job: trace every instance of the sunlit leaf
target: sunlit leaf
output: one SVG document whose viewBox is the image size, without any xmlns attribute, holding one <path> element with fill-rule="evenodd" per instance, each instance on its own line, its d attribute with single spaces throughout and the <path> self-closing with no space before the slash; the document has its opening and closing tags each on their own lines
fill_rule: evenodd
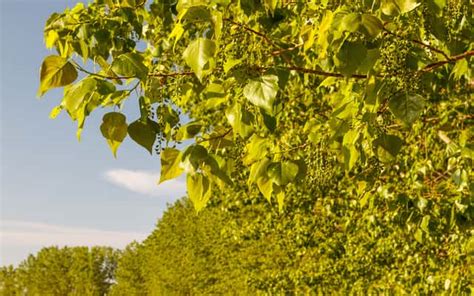
<svg viewBox="0 0 474 296">
<path fill-rule="evenodd" d="M 174 148 L 166 148 L 160 153 L 161 159 L 161 173 L 159 183 L 161 183 L 167 180 L 174 179 L 182 174 L 183 170 L 180 166 L 181 159 L 181 155 L 182 155 L 180 151 Z"/>
<path fill-rule="evenodd" d="M 143 79 L 148 75 L 148 69 L 143 62 L 145 61 L 142 55 L 135 53 L 127 53 L 119 56 L 113 60 L 111 69 L 116 73 L 125 77 L 129 78 L 133 78 L 135 77 Z"/>
<path fill-rule="evenodd" d="M 211 184 L 208 178 L 200 173 L 194 175 L 190 174 L 187 175 L 187 189 L 189 198 L 192 202 L 197 212 L 201 211 L 205 207 L 211 196 Z"/>
<path fill-rule="evenodd" d="M 202 81 L 207 72 L 206 70 L 210 69 L 209 61 L 211 60 L 214 55 L 216 48 L 214 41 L 204 38 L 198 38 L 190 43 L 183 53 L 183 57 L 187 64 L 194 72 L 198 79 Z"/>
<path fill-rule="evenodd" d="M 278 90 L 278 76 L 274 75 L 266 75 L 259 78 L 250 81 L 244 88 L 243 93 L 246 98 L 252 103 L 257 106 L 262 108 L 271 114 L 273 113 L 273 106 Z"/>
<path fill-rule="evenodd" d="M 290 161 L 284 161 L 280 162 L 274 162 L 269 164 L 267 168 L 267 173 L 269 178 L 276 184 L 282 186 L 294 181 L 299 169 L 298 165 Z"/>
<path fill-rule="evenodd" d="M 41 66 L 40 73 L 40 86 L 38 92 L 38 96 L 43 96 L 49 89 L 59 87 L 65 86 L 72 83 L 77 79 L 78 75 L 77 71 L 73 65 L 65 58 L 58 56 L 51 55 L 45 58 Z"/>
</svg>

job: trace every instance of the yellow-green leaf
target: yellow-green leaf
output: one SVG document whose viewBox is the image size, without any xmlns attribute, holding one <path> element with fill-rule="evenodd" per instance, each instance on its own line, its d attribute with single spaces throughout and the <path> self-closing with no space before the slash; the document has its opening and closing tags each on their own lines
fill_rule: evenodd
<svg viewBox="0 0 474 296">
<path fill-rule="evenodd" d="M 180 166 L 181 158 L 182 153 L 178 150 L 173 148 L 165 148 L 161 153 L 161 173 L 159 183 L 161 183 L 167 180 L 175 178 L 182 174 L 183 170 Z"/>
<path fill-rule="evenodd" d="M 267 201 L 271 203 L 271 198 L 273 190 L 273 181 L 270 179 L 266 177 L 262 177 L 257 180 L 257 185 L 259 189 L 262 194 L 267 200 Z"/>
<path fill-rule="evenodd" d="M 111 69 L 117 74 L 132 78 L 135 77 L 142 79 L 146 77 L 148 73 L 148 69 L 143 62 L 144 58 L 140 54 L 134 53 L 127 53 L 119 56 L 113 60 Z"/>
<path fill-rule="evenodd" d="M 209 200 L 212 192 L 211 188 L 212 188 L 210 181 L 207 177 L 199 173 L 193 175 L 188 173 L 187 180 L 187 190 L 189 198 L 193 204 L 197 212 L 203 209 Z"/>
<path fill-rule="evenodd" d="M 294 180 L 298 173 L 299 169 L 298 165 L 290 161 L 284 161 L 280 162 L 274 162 L 268 165 L 267 169 L 267 173 L 270 179 L 276 184 L 282 186 L 294 181 Z"/>
<path fill-rule="evenodd" d="M 192 69 L 200 81 L 202 80 L 212 67 L 209 63 L 213 57 L 216 49 L 215 42 L 209 39 L 205 38 L 198 38 L 189 44 L 183 53 L 183 57 L 188 66 Z"/>
<path fill-rule="evenodd" d="M 382 3 L 381 7 L 382 11 L 385 15 L 394 16 L 408 12 L 418 7 L 421 3 L 417 3 L 419 2 L 415 0 L 383 0 Z"/>
<path fill-rule="evenodd" d="M 43 96 L 49 89 L 57 87 L 61 87 L 70 84 L 76 80 L 78 76 L 77 70 L 75 68 L 67 59 L 59 56 L 52 55 L 45 58 L 42 64 L 40 71 L 40 87 L 38 91 L 38 96 Z"/>
<path fill-rule="evenodd" d="M 273 106 L 278 90 L 278 76 L 274 75 L 265 75 L 261 77 L 250 81 L 244 88 L 243 93 L 246 98 L 253 104 L 257 106 L 262 108 L 272 115 L 273 111 Z"/>
</svg>

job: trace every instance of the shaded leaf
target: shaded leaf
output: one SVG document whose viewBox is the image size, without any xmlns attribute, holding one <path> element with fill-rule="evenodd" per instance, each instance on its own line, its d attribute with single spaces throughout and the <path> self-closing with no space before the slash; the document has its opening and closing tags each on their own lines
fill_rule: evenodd
<svg viewBox="0 0 474 296">
<path fill-rule="evenodd" d="M 127 135 L 127 129 L 126 118 L 123 114 L 116 112 L 111 112 L 103 115 L 103 122 L 100 127 L 101 132 L 104 138 L 106 138 L 107 142 L 116 158 L 116 153 L 118 148 L 123 141 Z"/>
<path fill-rule="evenodd" d="M 414 94 L 401 94 L 392 98 L 389 102 L 389 107 L 391 111 L 396 117 L 409 126 L 418 118 L 422 111 L 424 107 L 424 99 L 420 95 Z"/>
<path fill-rule="evenodd" d="M 156 137 L 159 132 L 159 125 L 154 121 L 147 118 L 146 121 L 138 120 L 135 121 L 128 126 L 128 133 L 131 138 L 137 143 L 143 147 L 152 155 L 153 148 L 156 138 Z"/>
<path fill-rule="evenodd" d="M 385 134 L 374 140 L 372 144 L 374 148 L 374 152 L 380 161 L 385 162 L 393 161 L 400 150 L 402 146 L 403 142 L 399 137 L 392 135 Z"/>
</svg>

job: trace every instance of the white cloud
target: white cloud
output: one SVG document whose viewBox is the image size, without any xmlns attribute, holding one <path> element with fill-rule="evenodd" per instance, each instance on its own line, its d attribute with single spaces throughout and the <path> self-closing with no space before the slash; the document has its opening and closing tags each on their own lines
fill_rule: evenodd
<svg viewBox="0 0 474 296">
<path fill-rule="evenodd" d="M 0 239 L 2 250 L 0 264 L 16 264 L 27 257 L 28 254 L 36 252 L 43 247 L 50 246 L 110 246 L 116 248 L 123 248 L 132 241 L 141 241 L 147 237 L 147 233 L 135 232 L 130 232 L 110 231 L 90 228 L 74 227 L 65 226 L 42 223 L 13 220 L 2 220 L 1 225 Z"/>
<path fill-rule="evenodd" d="M 185 183 L 179 179 L 169 180 L 159 185 L 158 186 L 159 173 L 157 172 L 138 170 L 114 169 L 105 172 L 104 177 L 111 183 L 134 192 L 139 193 L 144 195 L 164 197 L 172 197 L 175 199 L 185 195 L 186 190 Z"/>
</svg>

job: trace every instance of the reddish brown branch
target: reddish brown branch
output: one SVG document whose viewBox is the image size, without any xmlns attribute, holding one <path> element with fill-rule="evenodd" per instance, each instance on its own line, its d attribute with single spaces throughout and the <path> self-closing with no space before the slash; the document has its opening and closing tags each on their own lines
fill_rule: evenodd
<svg viewBox="0 0 474 296">
<path fill-rule="evenodd" d="M 186 71 L 184 72 L 180 72 L 162 73 L 152 73 L 148 74 L 148 76 L 155 77 L 170 77 L 183 76 L 187 76 L 194 75 L 194 72 L 190 71 Z"/>
<path fill-rule="evenodd" d="M 294 70 L 299 72 L 312 74 L 329 77 L 348 78 L 365 79 L 369 76 L 366 75 L 360 74 L 354 74 L 347 76 L 342 75 L 344 74 L 338 73 L 326 72 L 324 71 L 294 66 L 290 66 L 292 67 L 286 67 L 287 70 Z"/>
<path fill-rule="evenodd" d="M 449 59 L 449 56 L 443 51 L 430 45 L 418 40 L 414 39 L 406 39 L 402 36 L 393 32 L 390 31 L 384 27 L 383 30 L 385 32 L 390 35 L 394 36 L 400 39 L 403 39 L 409 41 L 426 48 L 434 52 L 436 52 L 442 55 L 447 59 Z"/>
<path fill-rule="evenodd" d="M 275 46 L 275 45 L 271 39 L 267 36 L 266 35 L 251 28 L 243 24 L 236 22 L 231 19 L 227 18 L 222 19 L 232 24 L 240 27 L 247 31 L 248 31 L 262 38 L 268 43 L 273 46 Z"/>
<path fill-rule="evenodd" d="M 433 63 L 427 65 L 422 69 L 418 72 L 424 73 L 429 72 L 437 68 L 449 63 L 453 63 L 457 61 L 474 55 L 474 50 L 471 50 L 464 53 L 457 55 L 449 57 L 445 60 Z"/>
<path fill-rule="evenodd" d="M 203 143 L 203 142 L 215 140 L 223 138 L 229 134 L 231 131 L 232 133 L 232 129 L 233 128 L 229 129 L 222 134 L 221 134 L 207 138 L 204 138 L 199 141 L 196 142 L 198 143 Z"/>
</svg>

